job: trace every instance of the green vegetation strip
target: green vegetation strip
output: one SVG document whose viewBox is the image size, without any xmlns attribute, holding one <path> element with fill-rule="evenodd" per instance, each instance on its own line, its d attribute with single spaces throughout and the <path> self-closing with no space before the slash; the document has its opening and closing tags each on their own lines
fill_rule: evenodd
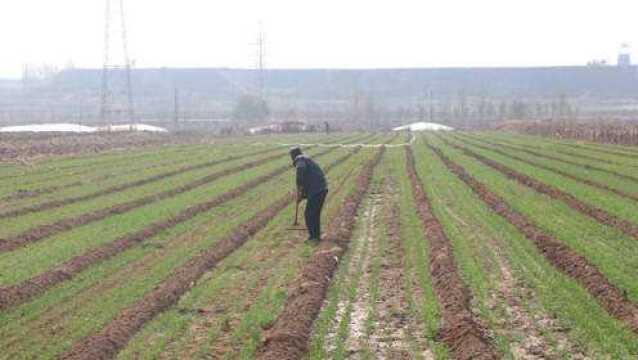
<svg viewBox="0 0 638 360">
<path fill-rule="evenodd" d="M 510 208 L 508 204 L 469 174 L 462 167 L 451 160 L 438 148 L 428 145 L 446 165 L 450 171 L 454 173 L 463 181 L 494 211 L 503 217 L 516 227 L 530 240 L 536 244 L 542 254 L 557 268 L 578 281 L 588 290 L 611 315 L 622 321 L 635 332 L 638 333 L 638 306 L 627 298 L 626 294 L 608 281 L 606 277 L 583 257 L 577 254 L 540 229 L 522 214 Z"/>
<path fill-rule="evenodd" d="M 422 181 L 416 171 L 415 162 L 412 147 L 406 147 L 406 169 L 411 181 L 414 199 L 418 213 L 421 219 L 425 236 L 429 243 L 429 266 L 434 291 L 439 302 L 444 326 L 441 330 L 441 340 L 446 343 L 453 356 L 458 359 L 493 359 L 497 358 L 496 350 L 488 338 L 486 330 L 471 311 L 470 306 L 472 295 L 460 276 L 457 264 L 455 260 L 452 246 L 440 222 L 433 212 L 430 200 L 423 188 Z"/>
<path fill-rule="evenodd" d="M 547 154 L 544 152 L 536 150 L 531 150 L 527 147 L 516 144 L 516 145 L 500 140 L 498 143 L 491 142 L 492 144 L 501 146 L 510 149 L 523 152 L 540 158 L 547 159 L 570 165 L 577 166 L 587 170 L 594 170 L 618 177 L 619 178 L 630 181 L 635 184 L 638 184 L 638 176 L 623 173 L 616 167 L 605 166 L 601 165 L 592 165 L 588 163 L 553 155 Z M 627 170 L 626 166 L 621 169 Z"/>
<path fill-rule="evenodd" d="M 117 357 L 123 359 L 136 358 L 184 358 L 207 357 L 224 359 L 235 358 L 253 358 L 256 348 L 261 343 L 261 332 L 273 322 L 285 301 L 285 288 L 294 277 L 307 255 L 311 252 L 312 246 L 304 243 L 306 232 L 291 232 L 286 230 L 294 213 L 294 207 L 290 206 L 270 222 L 266 228 L 203 277 L 201 281 L 180 300 L 179 304 L 148 323 Z M 362 149 L 360 154 L 333 171 L 326 172 L 330 186 L 330 192 L 321 218 L 330 219 L 353 186 L 352 173 L 359 170 L 369 157 L 369 151 Z"/>
<path fill-rule="evenodd" d="M 599 222 L 613 227 L 619 230 L 625 234 L 638 240 L 638 225 L 626 220 L 613 215 L 606 211 L 588 204 L 578 199 L 572 195 L 552 186 L 540 182 L 515 170 L 483 156 L 465 147 L 450 143 L 446 140 L 443 141 L 460 150 L 467 155 L 500 172 L 510 178 L 518 182 L 552 198 L 561 200 L 573 209 L 591 217 Z"/>
<path fill-rule="evenodd" d="M 338 265 L 338 259 L 346 252 L 355 224 L 357 211 L 368 189 L 375 168 L 382 158 L 386 148 L 382 147 L 373 158 L 363 168 L 356 179 L 356 187 L 346 198 L 337 216 L 330 221 L 325 238 L 310 257 L 302 269 L 298 277 L 290 286 L 287 299 L 283 309 L 275 321 L 257 355 L 257 359 L 298 359 L 306 352 L 313 323 L 321 308 L 330 282 Z"/>
<path fill-rule="evenodd" d="M 536 136 L 527 136 L 509 134 L 493 133 L 481 133 L 492 135 L 496 138 L 512 141 L 514 143 L 523 143 L 531 145 L 539 149 L 555 150 L 560 153 L 570 156 L 585 158 L 581 155 L 589 156 L 594 161 L 609 161 L 612 163 L 635 165 L 635 160 L 638 160 L 638 153 L 632 153 L 629 149 L 625 148 L 621 150 L 610 144 L 606 145 L 600 144 L 597 146 L 588 145 L 578 141 L 574 141 L 565 139 L 561 140 L 555 140 L 551 138 Z M 566 149 L 577 150 L 577 152 L 571 151 L 566 151 Z"/>
<path fill-rule="evenodd" d="M 530 241 L 514 226 L 494 211 L 464 182 L 448 169 L 432 150 L 423 145 L 416 155 L 419 164 L 423 165 L 432 197 L 433 205 L 454 245 L 455 254 L 464 278 L 472 288 L 474 294 L 486 304 L 476 304 L 482 318 L 487 318 L 490 326 L 502 340 L 497 339 L 500 348 L 504 350 L 505 358 L 515 358 L 512 353 L 520 357 L 575 358 L 631 358 L 631 354 L 638 354 L 638 342 L 633 334 L 620 322 L 610 316 L 578 282 L 552 265 L 538 249 L 534 243 Z M 504 286 L 509 287 L 514 298 L 505 295 L 501 290 Z M 516 307 L 521 307 L 528 320 L 517 315 Z M 514 278 L 513 283 L 507 280 L 507 271 Z M 508 269 L 502 270 L 503 261 Z"/>
<path fill-rule="evenodd" d="M 112 215 L 125 213 L 134 209 L 159 201 L 172 197 L 210 183 L 220 178 L 243 171 L 278 158 L 283 157 L 279 153 L 275 155 L 249 162 L 239 166 L 219 171 L 178 187 L 146 196 L 127 202 L 114 205 L 113 206 L 85 213 L 79 216 L 66 218 L 56 221 L 55 223 L 38 226 L 20 234 L 0 240 L 0 252 L 10 251 L 25 245 L 64 231 L 96 221 L 100 220 Z"/>
<path fill-rule="evenodd" d="M 273 218 L 293 201 L 294 197 L 291 192 L 280 198 L 266 209 L 259 212 L 248 221 L 240 225 L 228 235 L 219 241 L 212 247 L 191 259 L 186 263 L 173 271 L 172 275 L 138 301 L 120 312 L 104 329 L 97 334 L 91 335 L 75 343 L 70 351 L 61 356 L 61 358 L 80 359 L 93 359 L 112 358 L 124 347 L 133 336 L 145 323 L 177 302 L 183 294 L 187 292 L 201 276 L 266 226 Z M 326 167 L 326 171 L 350 158 L 354 153 L 349 153 Z"/>
<path fill-rule="evenodd" d="M 113 241 L 89 250 L 83 254 L 79 255 L 52 269 L 16 285 L 0 288 L 0 309 L 4 309 L 24 302 L 42 293 L 53 286 L 71 278 L 91 265 L 105 260 L 165 230 L 190 219 L 221 204 L 239 196 L 244 192 L 287 171 L 290 166 L 282 166 L 267 174 L 247 182 L 211 200 L 194 205 L 167 219 L 159 220 L 136 232 L 127 234 Z M 318 157 L 334 150 L 329 149 L 322 152 Z"/>
<path fill-rule="evenodd" d="M 555 166 L 550 166 L 545 163 L 531 160 L 500 150 L 498 146 L 494 145 L 486 146 L 472 141 L 467 138 L 455 137 L 457 139 L 480 149 L 490 151 L 498 154 L 533 166 L 565 177 L 578 182 L 606 191 L 611 192 L 624 198 L 627 198 L 638 202 L 638 193 L 631 193 L 611 187 L 607 184 L 579 176 L 574 175 Z"/>
<path fill-rule="evenodd" d="M 37 212 L 87 200 L 110 194 L 131 188 L 140 186 L 161 180 L 165 178 L 180 174 L 189 171 L 205 168 L 224 163 L 239 160 L 244 158 L 269 152 L 279 151 L 278 147 L 273 149 L 259 151 L 243 155 L 235 156 L 231 156 L 223 159 L 219 159 L 199 164 L 185 166 L 178 169 L 155 175 L 151 177 L 110 187 L 96 192 L 80 196 L 67 198 L 38 204 L 19 209 L 8 211 L 0 214 L 0 219 L 11 218 L 16 217 L 33 212 Z"/>
</svg>

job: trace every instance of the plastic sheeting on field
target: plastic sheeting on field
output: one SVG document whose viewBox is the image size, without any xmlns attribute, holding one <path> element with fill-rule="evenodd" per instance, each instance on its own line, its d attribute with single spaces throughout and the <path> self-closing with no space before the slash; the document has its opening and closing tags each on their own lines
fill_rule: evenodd
<svg viewBox="0 0 638 360">
<path fill-rule="evenodd" d="M 408 131 L 406 130 L 413 131 L 453 131 L 454 128 L 440 124 L 435 123 L 423 122 L 418 122 L 410 124 L 394 128 L 393 127 L 393 131 Z"/>
<path fill-rule="evenodd" d="M 7 133 L 32 132 L 60 132 L 83 133 L 90 133 L 98 131 L 95 127 L 84 126 L 79 124 L 63 123 L 53 123 L 51 124 L 38 124 L 24 125 L 14 126 L 0 127 L 0 132 Z"/>
<path fill-rule="evenodd" d="M 130 131 L 153 132 L 169 132 L 165 128 L 144 124 L 129 124 L 113 125 L 101 127 L 91 127 L 78 124 L 64 123 L 53 123 L 49 124 L 35 124 L 14 126 L 0 127 L 0 132 L 5 133 L 36 132 L 56 132 L 79 133 L 110 132 L 125 132 Z"/>
</svg>

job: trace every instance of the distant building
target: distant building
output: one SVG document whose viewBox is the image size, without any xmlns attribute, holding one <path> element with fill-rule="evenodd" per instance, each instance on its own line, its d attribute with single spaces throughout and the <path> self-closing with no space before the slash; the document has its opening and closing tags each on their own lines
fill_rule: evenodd
<svg viewBox="0 0 638 360">
<path fill-rule="evenodd" d="M 621 67 L 630 67 L 631 65 L 631 52 L 630 48 L 628 44 L 625 43 L 621 45 L 620 51 L 618 57 L 618 66 Z"/>
</svg>

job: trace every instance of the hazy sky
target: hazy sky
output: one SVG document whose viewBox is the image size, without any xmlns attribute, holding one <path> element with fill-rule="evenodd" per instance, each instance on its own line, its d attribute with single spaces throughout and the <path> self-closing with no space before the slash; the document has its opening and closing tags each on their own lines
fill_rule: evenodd
<svg viewBox="0 0 638 360">
<path fill-rule="evenodd" d="M 259 21 L 263 22 L 267 44 L 267 66 L 277 68 L 362 68 L 385 67 L 566 65 L 583 64 L 592 59 L 605 59 L 614 62 L 621 42 L 628 42 L 638 49 L 638 0 L 632 0 L 429 0 L 412 1 L 336 0 L 231 0 L 125 0 L 131 56 L 139 67 L 177 67 L 200 66 L 253 67 L 255 63 L 255 43 Z M 0 77 L 19 77 L 24 63 L 35 64 L 47 63 L 61 66 L 72 61 L 77 67 L 101 67 L 103 56 L 104 0 L 1 0 L 0 8 Z"/>
</svg>

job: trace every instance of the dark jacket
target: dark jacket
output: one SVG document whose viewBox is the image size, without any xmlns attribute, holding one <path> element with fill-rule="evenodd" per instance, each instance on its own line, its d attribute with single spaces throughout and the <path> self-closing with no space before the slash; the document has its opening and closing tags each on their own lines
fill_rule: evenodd
<svg viewBox="0 0 638 360">
<path fill-rule="evenodd" d="M 327 190 L 327 183 L 322 169 L 310 158 L 304 155 L 300 155 L 295 158 L 294 165 L 296 169 L 296 181 L 297 187 L 300 191 L 303 198 L 309 198 L 323 191 Z"/>
</svg>

